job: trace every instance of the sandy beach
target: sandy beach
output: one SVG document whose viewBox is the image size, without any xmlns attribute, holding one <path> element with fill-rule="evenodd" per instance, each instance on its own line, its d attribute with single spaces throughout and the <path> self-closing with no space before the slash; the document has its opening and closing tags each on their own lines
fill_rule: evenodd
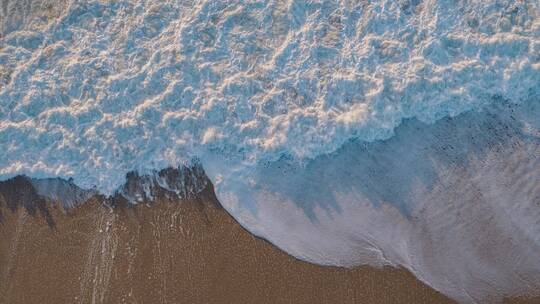
<svg viewBox="0 0 540 304">
<path fill-rule="evenodd" d="M 68 209 L 49 203 L 38 211 L 27 204 L 10 205 L 1 196 L 0 255 L 0 303 L 454 303 L 453 301 L 419 281 L 405 269 L 362 267 L 351 269 L 319 266 L 300 261 L 279 250 L 269 243 L 248 233 L 218 204 L 210 185 L 197 199 L 180 201 L 160 201 L 151 205 L 121 206 L 111 210 L 95 198 L 80 206 Z M 522 299 L 507 303 L 538 303 L 538 299 Z"/>
<path fill-rule="evenodd" d="M 85 0 L 1 0 L 0 11 L 0 303 L 462 303 L 467 304 L 540 303 L 540 85 L 540 7 L 533 1 L 488 0 L 484 1 L 405 0 L 341 1 Z"/>
<path fill-rule="evenodd" d="M 218 204 L 209 188 L 200 199 L 180 202 L 157 202 L 151 206 L 142 204 L 134 207 L 117 207 L 114 211 L 102 206 L 96 199 L 76 208 L 66 210 L 56 205 L 48 205 L 47 209 L 53 222 L 47 222 L 41 211 L 31 215 L 25 207 L 9 208 L 5 202 L 1 202 L 2 222 L 0 229 L 0 280 L 0 303 L 454 303 L 419 281 L 404 269 L 360 267 L 353 269 L 318 266 L 300 261 L 284 253 L 267 242 L 251 235 L 233 220 Z"/>
</svg>

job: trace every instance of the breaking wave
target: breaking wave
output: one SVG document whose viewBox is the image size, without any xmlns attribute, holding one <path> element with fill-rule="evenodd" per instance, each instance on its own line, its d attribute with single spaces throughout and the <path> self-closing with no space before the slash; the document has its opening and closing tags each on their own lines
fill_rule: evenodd
<svg viewBox="0 0 540 304">
<path fill-rule="evenodd" d="M 4 152 L 0 159 L 0 177 L 23 173 L 35 176 L 72 176 L 78 184 L 110 193 L 122 183 L 126 173 L 134 169 L 142 171 L 171 166 L 214 149 L 253 164 L 276 160 L 286 154 L 301 160 L 332 152 L 353 138 L 371 141 L 390 137 L 403 119 L 415 117 L 424 122 L 430 122 L 484 105 L 502 97 L 517 103 L 538 95 L 540 52 L 538 6 L 534 1 L 451 2 L 389 1 L 360 2 L 256 1 L 248 4 L 238 1 L 161 1 L 157 3 L 142 1 L 33 1 L 30 5 L 8 0 L 3 10 L 5 16 L 1 44 L 0 139 Z"/>
<path fill-rule="evenodd" d="M 35 0 L 26 2 L 7 0 L 0 9 L 0 167 L 0 180 L 23 174 L 31 176 L 38 193 L 52 192 L 53 176 L 68 179 L 77 186 L 110 195 L 122 192 L 133 204 L 153 191 L 129 192 L 125 183 L 128 172 L 140 172 L 148 187 L 163 183 L 158 170 L 200 160 L 222 204 L 242 225 L 299 258 L 326 265 L 403 265 L 430 285 L 464 302 L 494 299 L 540 287 L 540 185 L 540 121 L 540 5 L 534 1 L 390 1 L 159 1 Z M 71 206 L 88 192 L 73 191 L 70 197 Z M 171 182 L 175 193 L 183 192 L 181 184 Z"/>
</svg>

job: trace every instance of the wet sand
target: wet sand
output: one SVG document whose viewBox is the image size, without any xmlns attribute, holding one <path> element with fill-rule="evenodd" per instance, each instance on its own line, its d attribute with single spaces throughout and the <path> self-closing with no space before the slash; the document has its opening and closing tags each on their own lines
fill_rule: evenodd
<svg viewBox="0 0 540 304">
<path fill-rule="evenodd" d="M 143 204 L 133 207 L 119 206 L 113 210 L 103 206 L 99 201 L 93 200 L 81 206 L 67 210 L 57 205 L 48 205 L 47 212 L 28 212 L 28 208 L 9 206 L 0 198 L 0 303 L 317 303 L 454 303 L 453 301 L 422 283 L 404 269 L 362 267 L 347 269 L 314 265 L 293 258 L 265 241 L 251 235 L 235 222 L 220 206 L 209 186 L 198 199 L 179 202 L 160 201 L 151 206 Z M 539 303 L 538 299 L 519 302 L 512 303 Z"/>
</svg>

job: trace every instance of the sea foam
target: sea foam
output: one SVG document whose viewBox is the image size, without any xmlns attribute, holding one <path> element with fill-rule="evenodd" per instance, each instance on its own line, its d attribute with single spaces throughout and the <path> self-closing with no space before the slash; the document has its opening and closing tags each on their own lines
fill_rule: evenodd
<svg viewBox="0 0 540 304">
<path fill-rule="evenodd" d="M 537 1 L 390 1 L 97 1 L 7 0 L 0 7 L 0 176 L 1 180 L 23 173 L 36 179 L 62 177 L 83 188 L 110 194 L 121 191 L 128 172 L 140 172 L 143 176 L 199 158 L 215 188 L 220 201 L 242 225 L 299 258 L 322 264 L 349 266 L 363 264 L 405 266 L 431 286 L 465 302 L 501 297 L 538 284 L 539 221 L 538 156 L 540 85 L 540 6 Z M 34 181 L 43 193 L 48 183 Z M 73 194 L 74 204 L 81 195 Z"/>
<path fill-rule="evenodd" d="M 352 138 L 371 141 L 390 137 L 404 118 L 415 118 L 428 123 L 472 109 L 501 98 L 518 103 L 538 95 L 540 40 L 539 6 L 535 1 L 475 1 L 471 2 L 437 1 L 374 1 L 370 3 L 346 1 L 255 1 L 247 3 L 240 1 L 80 1 L 56 2 L 35 0 L 27 4 L 8 0 L 2 9 L 3 23 L 0 45 L 0 142 L 4 152 L 0 158 L 0 176 L 6 177 L 21 173 L 42 177 L 56 176 L 71 177 L 80 185 L 112 193 L 123 181 L 125 174 L 133 169 L 143 171 L 171 166 L 210 150 L 218 150 L 252 164 L 277 160 L 284 154 L 302 160 L 333 152 Z"/>
</svg>

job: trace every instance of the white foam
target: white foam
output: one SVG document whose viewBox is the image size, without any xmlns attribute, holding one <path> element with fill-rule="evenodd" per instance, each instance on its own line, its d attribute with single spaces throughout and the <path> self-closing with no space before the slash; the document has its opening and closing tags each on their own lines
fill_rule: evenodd
<svg viewBox="0 0 540 304">
<path fill-rule="evenodd" d="M 47 178 L 45 179 L 32 179 L 31 181 L 38 194 L 56 203 L 60 203 L 66 207 L 72 207 L 84 203 L 94 195 L 98 193 L 96 190 L 85 191 L 74 185 L 71 181 L 67 181 L 59 178 Z"/>
<path fill-rule="evenodd" d="M 526 286 L 538 287 L 538 209 L 534 204 L 538 198 L 538 148 L 539 129 L 537 111 L 520 110 L 519 129 L 505 115 L 499 125 L 474 111 L 495 107 L 503 100 L 518 107 L 538 104 L 540 83 L 540 4 L 534 1 L 346 1 L 144 1 L 81 0 L 61 1 L 7 1 L 0 8 L 0 180 L 22 173 L 35 178 L 58 176 L 72 179 L 77 185 L 111 194 L 124 184 L 126 173 L 134 170 L 150 176 L 164 167 L 174 167 L 198 156 L 216 187 L 218 198 L 240 223 L 298 257 L 322 264 L 351 266 L 365 263 L 403 265 L 435 288 L 466 302 L 522 291 Z M 461 127 L 446 119 L 469 111 Z M 516 134 L 498 135 L 498 125 L 518 130 Z M 46 182 L 40 191 L 59 197 Z M 494 232 L 506 239 L 511 248 L 497 242 Z M 494 128 L 487 129 L 473 121 L 478 118 Z M 400 127 L 410 133 L 393 136 Z M 405 118 L 415 121 L 399 127 Z M 462 147 L 457 151 L 442 144 Z"/>
<path fill-rule="evenodd" d="M 4 1 L 2 11 L 4 17 L 0 53 L 0 143 L 5 153 L 0 156 L 0 178 L 22 173 L 38 177 L 56 176 L 71 177 L 81 186 L 98 188 L 110 194 L 123 182 L 125 174 L 131 170 L 149 171 L 177 164 L 210 150 L 219 150 L 254 164 L 277 159 L 286 153 L 300 159 L 309 159 L 334 151 L 352 137 L 369 141 L 389 137 L 403 118 L 416 117 L 427 123 L 492 102 L 494 96 L 519 102 L 536 93 L 540 82 L 538 54 L 540 50 L 538 4 L 533 2 L 491 1 L 452 3 L 445 1 L 376 1 L 355 4 L 351 2 L 258 1 L 246 4 L 241 1 L 159 1 L 79 1 L 59 2 L 35 0 L 24 5 L 17 1 Z"/>
</svg>

